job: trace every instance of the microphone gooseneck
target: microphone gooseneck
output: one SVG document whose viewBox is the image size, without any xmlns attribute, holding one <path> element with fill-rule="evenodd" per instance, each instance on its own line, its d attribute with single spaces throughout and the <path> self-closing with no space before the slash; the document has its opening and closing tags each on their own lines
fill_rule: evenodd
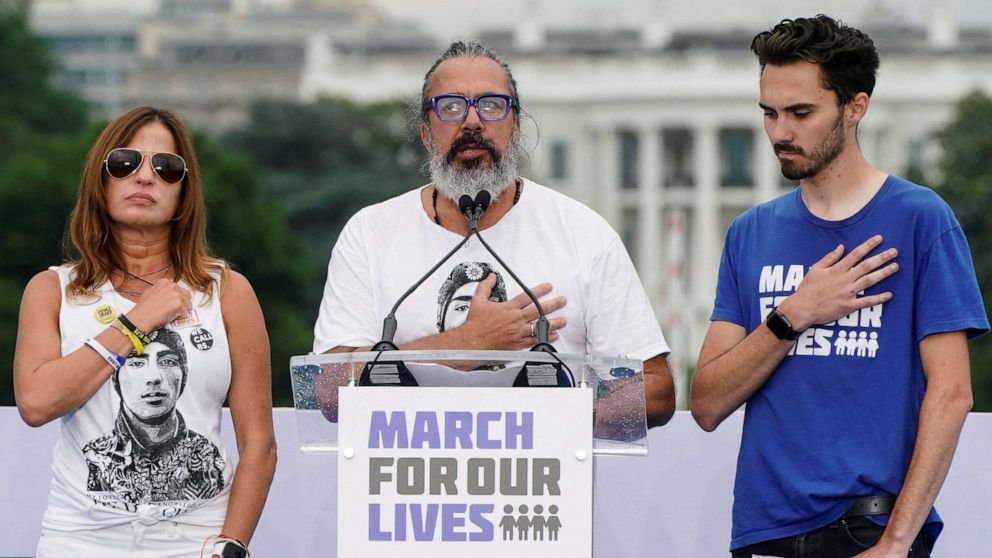
<svg viewBox="0 0 992 558">
<path fill-rule="evenodd" d="M 482 214 L 490 205 L 492 198 L 488 191 L 482 190 L 476 196 L 474 200 L 465 194 L 459 201 L 459 206 L 463 214 L 469 221 L 469 236 L 474 234 L 483 246 L 507 272 L 533 303 L 539 314 L 535 329 L 537 343 L 530 350 L 549 353 L 557 362 L 552 364 L 545 364 L 534 362 L 525 362 L 512 385 L 516 387 L 567 387 L 575 385 L 574 376 L 568 366 L 555 355 L 556 349 L 549 342 L 550 326 L 542 305 L 530 289 L 525 284 L 487 243 L 478 230 L 478 221 Z"/>
<path fill-rule="evenodd" d="M 474 234 L 483 246 L 508 273 L 533 303 L 539 314 L 535 329 L 537 342 L 531 350 L 554 354 L 556 350 L 549 342 L 550 326 L 542 305 L 533 293 L 486 242 L 479 232 L 479 220 L 492 203 L 492 196 L 488 191 L 480 190 L 474 198 L 466 194 L 460 197 L 458 202 L 459 210 L 468 219 L 469 231 L 458 244 L 454 247 L 399 298 L 384 319 L 381 340 L 372 347 L 372 351 L 380 353 L 374 360 L 365 366 L 358 385 L 417 385 L 416 380 L 401 361 L 379 363 L 379 358 L 385 350 L 399 350 L 393 341 L 397 328 L 396 312 L 400 305 L 442 265 L 461 249 Z M 556 365 L 543 365 L 527 362 L 514 382 L 514 386 L 574 386 L 574 379 L 568 367 L 555 355 Z"/>
<path fill-rule="evenodd" d="M 468 219 L 470 228 L 469 236 L 474 234 L 486 249 L 508 273 L 534 304 L 539 313 L 539 317 L 535 329 L 537 344 L 531 349 L 549 352 L 555 352 L 554 347 L 549 342 L 550 326 L 543 308 L 539 301 L 525 284 L 487 243 L 478 231 L 478 222 L 482 214 L 490 205 L 492 198 L 491 194 L 485 190 L 480 190 L 474 200 L 468 195 L 463 195 L 459 201 L 459 207 L 463 215 Z"/>
<path fill-rule="evenodd" d="M 471 231 L 428 271 L 397 300 L 383 321 L 382 339 L 372 347 L 371 351 L 399 350 L 393 341 L 397 328 L 397 322 L 395 314 L 400 305 L 424 282 L 442 265 L 452 257 L 471 237 Z M 467 211 L 476 212 L 476 201 L 466 194 L 459 199 L 459 207 L 464 215 Z M 484 208 L 478 211 L 475 220 L 476 224 L 482 213 L 489 204 L 489 195 L 486 191 L 487 199 Z"/>
</svg>

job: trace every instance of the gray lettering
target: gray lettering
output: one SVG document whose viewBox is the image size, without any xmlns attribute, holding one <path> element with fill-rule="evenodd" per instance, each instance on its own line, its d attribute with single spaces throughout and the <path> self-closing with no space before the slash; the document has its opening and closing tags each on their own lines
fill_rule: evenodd
<svg viewBox="0 0 992 558">
<path fill-rule="evenodd" d="M 467 491 L 469 495 L 477 495 L 481 496 L 492 495 L 495 493 L 495 460 L 491 458 L 470 458 L 467 463 Z"/>
<path fill-rule="evenodd" d="M 514 459 L 508 458 L 500 458 L 500 493 L 504 495 L 526 495 L 528 482 L 527 459 L 523 458 Z"/>
<path fill-rule="evenodd" d="M 549 495 L 556 496 L 560 495 L 561 491 L 558 483 L 561 473 L 561 465 L 559 459 L 549 459 L 535 458 L 533 461 L 533 477 L 532 494 L 536 496 L 540 495 L 544 495 L 546 490 Z"/>
<path fill-rule="evenodd" d="M 379 495 L 382 482 L 392 482 L 392 476 L 390 472 L 385 472 L 381 469 L 393 465 L 393 458 L 377 457 L 372 457 L 369 461 L 369 494 L 374 495 Z"/>
<path fill-rule="evenodd" d="M 396 475 L 397 493 L 401 495 L 420 495 L 424 493 L 424 481 L 425 467 L 423 458 L 400 458 L 397 460 Z"/>
<path fill-rule="evenodd" d="M 453 458 L 431 458 L 429 463 L 430 475 L 430 494 L 435 495 L 441 494 L 441 486 L 444 485 L 444 494 L 450 495 L 454 495 L 458 494 L 455 482 L 457 479 L 457 460 Z"/>
</svg>

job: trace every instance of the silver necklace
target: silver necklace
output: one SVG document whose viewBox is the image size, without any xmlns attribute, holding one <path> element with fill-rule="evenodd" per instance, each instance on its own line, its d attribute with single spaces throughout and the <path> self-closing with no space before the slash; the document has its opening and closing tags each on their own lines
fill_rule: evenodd
<svg viewBox="0 0 992 558">
<path fill-rule="evenodd" d="M 154 284 L 146 279 L 147 278 L 169 270 L 172 266 L 171 262 L 170 264 L 158 270 L 140 275 L 134 274 L 125 269 L 118 269 L 125 275 L 125 280 L 121 285 L 125 284 L 130 279 L 136 279 L 150 286 Z M 124 290 L 119 288 L 115 288 L 115 291 L 126 296 L 138 298 L 142 296 L 143 292 Z"/>
</svg>

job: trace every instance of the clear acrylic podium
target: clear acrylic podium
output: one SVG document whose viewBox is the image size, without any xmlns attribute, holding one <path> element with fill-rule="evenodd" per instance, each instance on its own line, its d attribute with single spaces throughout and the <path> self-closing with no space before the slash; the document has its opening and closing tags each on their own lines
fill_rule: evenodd
<svg viewBox="0 0 992 558">
<path fill-rule="evenodd" d="M 518 389 L 593 389 L 593 452 L 598 455 L 646 455 L 648 450 L 643 369 L 643 361 L 626 358 L 524 351 L 404 351 L 360 352 L 295 356 L 290 363 L 300 450 L 306 453 L 333 453 L 338 451 L 338 389 L 361 389 L 362 374 L 370 369 L 370 364 L 402 363 L 421 387 L 462 387 L 479 391 L 479 398 L 485 398 L 487 387 L 511 387 L 524 365 L 541 367 L 546 364 L 564 371 L 573 387 L 523 387 Z M 397 384 L 396 389 L 411 389 Z"/>
</svg>

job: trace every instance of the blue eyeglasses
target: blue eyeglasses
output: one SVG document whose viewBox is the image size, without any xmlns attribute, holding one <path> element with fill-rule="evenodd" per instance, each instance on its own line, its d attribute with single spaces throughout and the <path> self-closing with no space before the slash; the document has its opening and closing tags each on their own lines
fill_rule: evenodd
<svg viewBox="0 0 992 558">
<path fill-rule="evenodd" d="M 502 121 L 508 116 L 512 107 L 517 106 L 512 96 L 498 93 L 485 93 L 472 99 L 459 94 L 448 93 L 429 98 L 429 102 L 439 120 L 443 122 L 461 122 L 467 118 L 469 107 L 474 105 L 480 120 L 485 121 Z"/>
</svg>

